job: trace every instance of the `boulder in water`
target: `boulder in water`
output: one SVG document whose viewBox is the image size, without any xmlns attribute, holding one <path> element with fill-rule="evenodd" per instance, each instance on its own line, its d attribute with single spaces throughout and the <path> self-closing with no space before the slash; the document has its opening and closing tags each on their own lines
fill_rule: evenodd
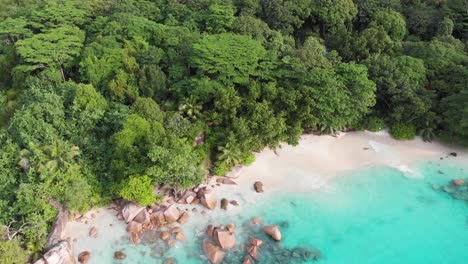
<svg viewBox="0 0 468 264">
<path fill-rule="evenodd" d="M 249 240 L 250 244 L 255 246 L 258 247 L 262 246 L 263 242 L 263 241 L 254 237 L 251 237 Z"/>
<path fill-rule="evenodd" d="M 257 193 L 263 192 L 263 183 L 259 181 L 256 181 L 254 184 L 254 188 Z"/>
<path fill-rule="evenodd" d="M 185 241 L 186 238 L 185 237 L 182 233 L 177 233 L 175 237 L 176 240 L 181 241 Z"/>
<path fill-rule="evenodd" d="M 227 230 L 215 229 L 213 235 L 214 239 L 221 248 L 225 249 L 229 249 L 235 246 L 235 242 L 236 242 L 234 234 L 230 232 Z"/>
<path fill-rule="evenodd" d="M 171 205 L 165 209 L 164 214 L 165 221 L 170 224 L 174 223 L 175 222 L 179 219 L 180 215 L 180 212 L 174 204 Z"/>
<path fill-rule="evenodd" d="M 274 240 L 279 241 L 282 239 L 282 236 L 280 231 L 278 227 L 279 226 L 265 226 L 263 227 L 262 228 L 263 232 L 273 238 Z"/>
<path fill-rule="evenodd" d="M 259 253 L 259 248 L 257 246 L 251 245 L 250 245 L 247 250 L 250 256 L 256 260 L 259 261 L 260 258 Z"/>
<path fill-rule="evenodd" d="M 171 234 L 167 231 L 163 231 L 162 233 L 161 231 L 160 237 L 162 240 L 166 240 L 169 239 L 169 238 Z"/>
<path fill-rule="evenodd" d="M 206 232 L 208 236 L 208 237 L 213 238 L 214 229 L 215 229 L 213 225 L 208 225 L 207 228 Z"/>
<path fill-rule="evenodd" d="M 202 195 L 200 200 L 202 205 L 211 210 L 215 208 L 217 203 L 217 201 L 213 194 L 212 193 L 208 191 L 204 191 Z"/>
<path fill-rule="evenodd" d="M 231 223 L 227 225 L 226 228 L 230 233 L 233 233 L 234 231 L 234 225 Z"/>
<path fill-rule="evenodd" d="M 138 223 L 134 221 L 130 222 L 127 226 L 127 232 L 132 233 L 138 233 L 142 231 L 142 224 L 140 223 Z"/>
<path fill-rule="evenodd" d="M 221 209 L 226 210 L 227 210 L 228 204 L 228 200 L 224 198 L 221 200 Z"/>
<path fill-rule="evenodd" d="M 97 237 L 97 228 L 93 226 L 89 231 L 89 236 L 94 238 Z"/>
<path fill-rule="evenodd" d="M 177 221 L 181 224 L 183 224 L 187 222 L 189 218 L 189 214 L 188 212 L 184 212 Z"/>
<path fill-rule="evenodd" d="M 85 252 L 81 252 L 78 256 L 78 261 L 83 264 L 86 264 L 89 260 L 91 256 L 91 253 L 88 251 L 83 251 Z"/>
<path fill-rule="evenodd" d="M 252 264 L 254 263 L 252 259 L 249 255 L 248 255 L 244 257 L 242 264 Z"/>
<path fill-rule="evenodd" d="M 205 254 L 208 258 L 212 264 L 219 264 L 223 261 L 225 254 L 221 249 L 211 243 L 207 240 L 206 239 L 203 243 L 203 250 Z"/>
</svg>

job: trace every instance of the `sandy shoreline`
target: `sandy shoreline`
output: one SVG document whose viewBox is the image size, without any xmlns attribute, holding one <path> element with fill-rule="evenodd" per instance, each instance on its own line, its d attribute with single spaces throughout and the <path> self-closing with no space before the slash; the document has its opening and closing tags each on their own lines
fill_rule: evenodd
<svg viewBox="0 0 468 264">
<path fill-rule="evenodd" d="M 272 194 L 311 191 L 322 187 L 337 176 L 345 172 L 370 166 L 390 166 L 400 169 L 409 177 L 419 177 L 410 170 L 412 165 L 421 160 L 437 160 L 441 158 L 449 158 L 455 161 L 468 161 L 468 153 L 464 149 L 437 143 L 426 143 L 418 138 L 412 141 L 398 141 L 393 139 L 385 132 L 376 133 L 364 132 L 350 132 L 337 137 L 306 135 L 302 137 L 298 146 L 285 145 L 276 151 L 268 150 L 256 154 L 256 160 L 251 166 L 244 168 L 239 178 L 235 180 L 239 185 L 223 185 L 214 189 L 219 202 L 221 198 L 239 201 L 240 207 L 231 206 L 227 212 L 218 207 L 204 215 L 197 213 L 191 214 L 189 223 L 184 225 L 182 229 L 202 231 L 198 229 L 199 224 L 208 221 L 215 221 L 227 217 L 234 217 L 242 213 L 242 209 L 254 204 L 258 199 Z M 75 257 L 82 251 L 89 250 L 94 256 L 98 255 L 112 263 L 112 256 L 107 256 L 110 247 L 114 250 L 118 250 L 123 246 L 111 243 L 118 240 L 123 241 L 128 241 L 124 223 L 116 219 L 116 211 L 110 209 L 102 208 L 88 213 L 81 222 L 71 221 L 66 228 L 66 236 L 73 240 Z M 265 193 L 258 194 L 254 192 L 252 186 L 255 181 L 263 181 Z M 89 229 L 93 226 L 98 228 L 98 238 L 92 238 L 88 236 Z M 180 208 L 190 208 L 197 207 L 199 212 L 205 210 L 201 206 L 181 205 Z M 455 152 L 459 155 L 455 158 L 448 156 L 451 152 Z M 188 238 L 187 243 L 194 243 L 194 239 Z M 92 261 L 88 263 L 100 263 Z"/>
</svg>

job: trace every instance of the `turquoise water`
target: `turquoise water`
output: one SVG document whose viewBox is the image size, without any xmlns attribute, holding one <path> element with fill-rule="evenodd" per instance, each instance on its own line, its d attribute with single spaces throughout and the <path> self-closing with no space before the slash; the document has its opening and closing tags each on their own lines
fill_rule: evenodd
<svg viewBox="0 0 468 264">
<path fill-rule="evenodd" d="M 249 220 L 254 216 L 261 216 L 265 224 L 280 224 L 283 235 L 283 242 L 268 244 L 261 249 L 261 263 L 285 263 L 271 255 L 275 248 L 288 252 L 297 247 L 320 250 L 322 257 L 317 263 L 344 264 L 395 264 L 399 263 L 424 264 L 468 264 L 468 206 L 466 202 L 452 199 L 445 193 L 433 189 L 432 184 L 444 185 L 453 178 L 468 178 L 468 166 L 464 167 L 448 162 L 439 161 L 423 163 L 416 167 L 424 175 L 423 179 L 408 178 L 399 170 L 387 167 L 374 167 L 352 172 L 337 179 L 321 190 L 308 193 L 279 195 L 258 201 L 254 206 L 245 207 L 241 215 L 221 217 L 218 221 L 225 224 L 232 222 L 236 224 L 239 246 L 252 232 L 261 238 L 266 239 L 261 233 L 250 225 Z M 178 259 L 178 263 L 191 264 L 208 262 L 200 258 L 200 241 L 203 237 L 196 237 L 193 229 L 192 237 L 183 246 L 179 245 L 167 252 L 164 257 L 173 256 Z M 151 258 L 151 247 L 138 246 L 126 249 L 127 253 L 134 256 L 125 263 L 162 263 L 161 259 Z M 245 252 L 245 248 L 240 246 L 227 256 L 225 263 L 239 263 Z M 313 263 L 311 262 L 289 259 L 286 263 Z"/>
</svg>

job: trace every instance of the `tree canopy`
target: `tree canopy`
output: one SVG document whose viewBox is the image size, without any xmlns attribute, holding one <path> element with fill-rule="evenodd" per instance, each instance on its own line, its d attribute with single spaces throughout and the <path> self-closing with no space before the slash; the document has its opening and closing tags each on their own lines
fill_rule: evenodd
<svg viewBox="0 0 468 264">
<path fill-rule="evenodd" d="M 99 0 L 0 0 L 0 142 L 0 227 L 23 228 L 13 240 L 5 240 L 0 233 L 0 255 L 10 263 L 24 263 L 28 255 L 31 261 L 43 248 L 57 211 L 52 205 L 58 202 L 72 213 L 105 203 L 112 199 L 133 200 L 145 206 L 159 201 L 153 194 L 154 188 L 168 187 L 177 194 L 206 180 L 208 174 L 223 175 L 236 165 L 249 164 L 254 160 L 253 151 L 279 147 L 282 143 L 297 144 L 305 130 L 331 135 L 341 130 L 368 128 L 375 131 L 387 126 L 394 137 L 400 139 L 414 139 L 416 132 L 426 140 L 438 139 L 468 145 L 468 73 L 466 1 L 332 0 L 205 0 L 201 1 Z"/>
</svg>

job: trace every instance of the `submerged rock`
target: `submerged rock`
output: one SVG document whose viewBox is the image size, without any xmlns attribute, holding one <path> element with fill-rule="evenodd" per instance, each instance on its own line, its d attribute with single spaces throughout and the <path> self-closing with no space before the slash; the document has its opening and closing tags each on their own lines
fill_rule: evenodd
<svg viewBox="0 0 468 264">
<path fill-rule="evenodd" d="M 124 259 L 126 258 L 126 254 L 121 251 L 116 251 L 114 254 L 114 258 L 120 260 Z"/>
<path fill-rule="evenodd" d="M 273 238 L 274 240 L 279 241 L 282 239 L 282 236 L 278 226 L 265 226 L 263 227 L 262 228 L 263 232 Z"/>
<path fill-rule="evenodd" d="M 163 263 L 164 264 L 175 264 L 176 263 L 176 259 L 174 258 L 168 258 L 170 259 L 166 259 Z"/>
<path fill-rule="evenodd" d="M 460 179 L 453 179 L 452 182 L 454 185 L 459 186 L 463 186 L 465 184 L 464 180 Z"/>
</svg>

